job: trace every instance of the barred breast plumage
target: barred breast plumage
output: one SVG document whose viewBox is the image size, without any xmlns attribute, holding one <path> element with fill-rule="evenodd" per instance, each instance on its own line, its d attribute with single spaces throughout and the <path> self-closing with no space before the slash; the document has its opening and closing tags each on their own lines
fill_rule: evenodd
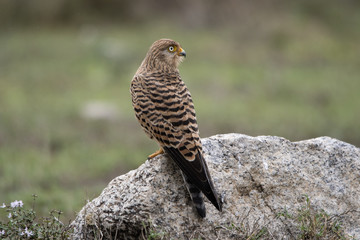
<svg viewBox="0 0 360 240">
<path fill-rule="evenodd" d="M 164 151 L 174 160 L 181 170 L 192 199 L 198 212 L 201 217 L 205 217 L 206 212 L 200 190 L 202 191 L 217 209 L 221 211 L 221 205 L 211 179 L 206 162 L 203 157 L 201 144 L 193 101 L 190 93 L 181 78 L 178 70 L 178 66 L 182 59 L 186 56 L 185 52 L 177 42 L 169 39 L 162 39 L 155 42 L 150 48 L 144 60 L 132 80 L 130 89 L 132 97 L 132 102 L 136 116 L 147 135 L 152 139 L 156 140 L 160 146 L 160 150 L 149 157 L 153 157 Z"/>
</svg>

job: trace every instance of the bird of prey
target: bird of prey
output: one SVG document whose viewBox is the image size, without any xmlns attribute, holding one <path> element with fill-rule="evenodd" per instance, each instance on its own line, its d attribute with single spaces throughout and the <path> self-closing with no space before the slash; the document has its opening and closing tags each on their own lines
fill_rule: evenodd
<svg viewBox="0 0 360 240">
<path fill-rule="evenodd" d="M 197 211 L 203 219 L 206 215 L 206 211 L 201 191 L 220 212 L 222 207 L 215 189 L 205 160 L 203 154 L 195 112 L 194 105 L 189 91 L 180 76 L 178 67 L 182 60 L 186 57 L 186 53 L 177 42 L 170 39 L 161 39 L 154 42 L 150 48 L 132 80 L 130 90 L 132 97 L 132 104 L 137 118 L 145 132 L 151 139 L 155 139 L 158 143 L 161 149 L 148 157 L 152 158 L 165 152 L 180 167 L 184 179 L 187 184 L 187 188 Z"/>
</svg>

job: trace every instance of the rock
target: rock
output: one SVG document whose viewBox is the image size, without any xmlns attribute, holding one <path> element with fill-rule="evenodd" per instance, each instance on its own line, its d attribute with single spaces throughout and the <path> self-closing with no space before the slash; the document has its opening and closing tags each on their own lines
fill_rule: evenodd
<svg viewBox="0 0 360 240">
<path fill-rule="evenodd" d="M 199 218 L 192 204 L 177 166 L 164 155 L 148 160 L 138 168 L 112 180 L 99 196 L 87 204 L 80 212 L 73 223 L 74 229 L 73 239 L 148 239 L 144 236 L 151 233 L 161 239 L 246 239 L 251 236 L 255 239 L 294 239 L 304 234 L 300 229 L 298 220 L 294 217 L 307 210 L 314 213 L 322 213 L 327 220 L 327 227 L 340 222 L 344 233 L 360 240 L 360 149 L 347 143 L 328 137 L 323 137 L 297 142 L 291 142 L 283 138 L 270 136 L 251 137 L 239 134 L 225 134 L 202 139 L 205 157 L 215 186 L 224 201 L 223 212 L 219 212 L 206 199 L 207 217 L 203 219 Z"/>
</svg>

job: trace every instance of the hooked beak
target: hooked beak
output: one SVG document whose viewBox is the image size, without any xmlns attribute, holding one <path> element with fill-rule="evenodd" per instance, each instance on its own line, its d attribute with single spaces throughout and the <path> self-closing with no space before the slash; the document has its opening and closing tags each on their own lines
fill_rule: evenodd
<svg viewBox="0 0 360 240">
<path fill-rule="evenodd" d="M 186 53 L 185 50 L 180 47 L 178 54 L 180 56 L 186 57 Z"/>
</svg>

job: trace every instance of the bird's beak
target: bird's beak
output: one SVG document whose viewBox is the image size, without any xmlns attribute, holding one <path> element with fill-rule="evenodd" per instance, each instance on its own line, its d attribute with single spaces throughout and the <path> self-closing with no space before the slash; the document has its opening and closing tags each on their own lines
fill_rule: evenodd
<svg viewBox="0 0 360 240">
<path fill-rule="evenodd" d="M 185 50 L 180 47 L 179 50 L 178 55 L 181 56 L 186 57 L 186 54 Z"/>
</svg>

